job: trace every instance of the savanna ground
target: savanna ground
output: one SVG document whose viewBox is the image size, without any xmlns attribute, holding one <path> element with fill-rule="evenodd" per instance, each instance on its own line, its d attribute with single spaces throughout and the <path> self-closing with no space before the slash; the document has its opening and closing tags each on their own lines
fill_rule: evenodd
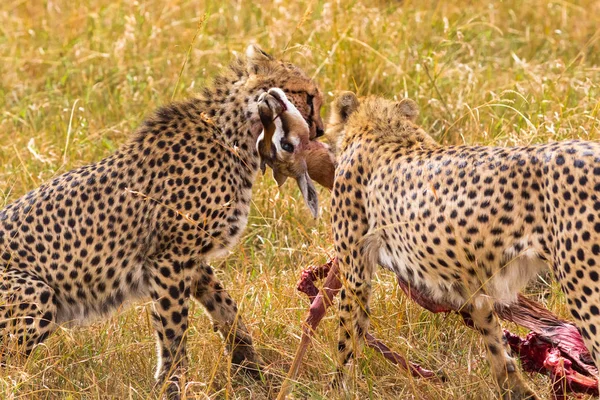
<svg viewBox="0 0 600 400">
<path fill-rule="evenodd" d="M 153 109 L 172 100 L 191 96 L 251 41 L 299 65 L 316 78 L 329 101 L 337 91 L 350 89 L 360 93 L 414 99 L 422 110 L 418 121 L 442 143 L 510 145 L 536 143 L 571 138 L 598 139 L 600 63 L 600 2 L 506 0 L 502 2 L 370 1 L 129 1 L 5 0 L 0 6 L 0 204 L 6 204 L 60 172 L 98 160 L 114 151 Z M 227 259 L 215 262 L 221 278 L 239 303 L 259 350 L 273 375 L 283 375 L 292 359 L 308 303 L 294 288 L 302 267 L 324 262 L 332 241 L 329 229 L 329 192 L 321 191 L 322 218 L 313 221 L 294 185 L 288 184 L 280 191 L 268 175 L 258 179 L 251 219 L 242 241 Z M 154 339 L 145 303 L 119 312 L 114 318 L 82 328 L 59 330 L 21 366 L 0 369 L 0 397 L 24 399 L 144 399 L 151 396 L 155 358 Z M 455 316 L 433 315 L 408 301 L 389 274 L 380 272 L 374 284 L 372 331 L 410 359 L 430 368 L 443 368 L 450 381 L 441 385 L 411 378 L 368 349 L 349 379 L 356 398 L 476 399 L 497 398 L 479 337 Z M 274 396 L 278 382 L 272 387 L 230 375 L 222 341 L 212 330 L 200 306 L 193 308 L 189 336 L 188 398 L 266 398 Z M 324 391 L 333 371 L 336 321 L 331 311 L 306 358 L 295 392 L 297 398 L 334 398 L 338 396 Z M 550 277 L 543 278 L 528 293 L 562 316 L 567 316 L 562 295 Z M 526 378 L 542 397 L 549 397 L 549 379 L 538 375 Z"/>
</svg>

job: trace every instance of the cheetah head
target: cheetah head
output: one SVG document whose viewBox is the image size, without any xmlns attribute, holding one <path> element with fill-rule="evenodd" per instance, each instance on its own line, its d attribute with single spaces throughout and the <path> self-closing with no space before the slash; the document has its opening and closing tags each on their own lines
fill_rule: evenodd
<svg viewBox="0 0 600 400">
<path fill-rule="evenodd" d="M 331 103 L 331 111 L 327 127 L 327 137 L 334 147 L 336 155 L 343 150 L 345 140 L 351 140 L 348 136 L 347 132 L 348 124 L 352 116 L 357 116 L 353 119 L 359 119 L 358 123 L 361 124 L 367 123 L 372 124 L 376 124 L 378 120 L 385 121 L 389 126 L 389 122 L 393 120 L 406 120 L 415 122 L 419 112 L 417 105 L 413 100 L 406 98 L 396 102 L 377 97 L 358 98 L 353 92 L 347 91 L 342 93 Z"/>
<path fill-rule="evenodd" d="M 305 158 L 309 157 L 314 160 L 320 157 L 324 160 L 321 169 L 331 167 L 331 176 L 333 176 L 334 161 L 333 156 L 329 151 L 328 146 L 320 142 L 310 140 L 310 129 L 302 115 L 281 89 L 277 88 L 272 88 L 262 94 L 259 100 L 258 110 L 263 127 L 263 131 L 257 140 L 257 147 L 261 160 L 261 168 L 264 172 L 267 165 L 272 168 L 274 177 L 280 187 L 289 176 L 296 180 L 307 205 L 315 218 L 318 216 L 318 196 L 314 185 L 309 174 L 309 167 Z M 317 181 L 322 182 L 316 177 Z"/>
<path fill-rule="evenodd" d="M 323 101 L 323 96 L 315 81 L 311 78 L 300 68 L 291 63 L 277 59 L 264 51 L 259 46 L 252 44 L 246 50 L 246 65 L 248 76 L 247 86 L 251 92 L 258 90 L 263 91 L 267 88 L 275 87 L 279 88 L 286 94 L 287 98 L 296 108 L 308 124 L 311 140 L 324 135 L 324 124 L 320 114 Z"/>
</svg>

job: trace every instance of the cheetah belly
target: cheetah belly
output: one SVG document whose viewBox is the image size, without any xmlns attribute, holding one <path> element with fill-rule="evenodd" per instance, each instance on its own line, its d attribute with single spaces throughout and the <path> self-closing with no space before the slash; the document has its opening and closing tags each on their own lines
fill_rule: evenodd
<svg viewBox="0 0 600 400">
<path fill-rule="evenodd" d="M 252 192 L 251 188 L 233 192 L 232 197 L 238 199 L 231 204 L 224 204 L 214 205 L 227 211 L 209 223 L 215 227 L 204 232 L 210 251 L 202 252 L 201 257 L 208 261 L 226 256 L 229 252 L 232 246 L 238 243 L 241 236 L 246 228 L 250 211 L 250 203 Z"/>
<path fill-rule="evenodd" d="M 497 302 L 507 304 L 515 301 L 518 292 L 543 269 L 547 268 L 546 264 L 531 250 L 510 257 L 509 251 L 505 251 L 505 257 L 512 259 L 486 282 L 473 284 L 467 275 L 466 270 L 455 269 L 445 276 L 437 272 L 441 267 L 425 269 L 410 261 L 412 254 L 399 251 L 390 252 L 388 248 L 382 246 L 379 250 L 379 264 L 383 267 L 390 270 L 403 280 L 420 291 L 429 295 L 431 299 L 441 303 L 451 304 L 457 307 L 462 307 L 469 300 L 477 303 L 477 298 L 482 296 L 491 297 Z M 457 289 L 460 287 L 466 287 L 467 291 Z"/>
<path fill-rule="evenodd" d="M 75 289 L 70 293 L 59 292 L 57 308 L 57 323 L 69 326 L 78 325 L 87 325 L 108 316 L 118 309 L 125 309 L 137 300 L 149 298 L 149 289 L 143 263 L 139 264 L 130 269 L 123 270 L 116 273 L 109 289 L 101 294 L 91 286 L 81 283 L 75 283 Z M 85 301 L 78 298 L 77 293 L 80 289 L 85 295 Z"/>
<path fill-rule="evenodd" d="M 391 252 L 383 246 L 379 250 L 379 264 L 383 267 L 395 273 L 401 279 L 421 292 L 430 296 L 435 301 L 441 304 L 448 303 L 456 307 L 460 307 L 464 303 L 465 299 L 456 291 L 452 288 L 453 282 L 449 280 L 444 280 L 439 276 L 428 271 L 414 272 L 419 269 L 418 265 L 412 265 L 407 256 L 401 252 L 395 251 Z"/>
<path fill-rule="evenodd" d="M 539 257 L 537 252 L 533 249 L 529 249 L 517 254 L 511 249 L 503 251 L 504 259 L 510 260 L 497 271 L 485 286 L 485 293 L 497 301 L 506 304 L 516 301 L 517 294 L 533 279 L 543 270 L 547 268 L 546 263 Z M 523 242 L 530 242 L 526 237 Z"/>
<path fill-rule="evenodd" d="M 246 206 L 242 213 L 238 218 L 236 224 L 237 231 L 236 233 L 225 238 L 218 243 L 216 243 L 212 250 L 206 253 L 205 256 L 208 260 L 211 260 L 224 257 L 228 255 L 230 251 L 231 247 L 238 243 L 239 239 L 244 231 L 247 224 L 249 211 L 249 207 Z M 230 227 L 224 226 L 222 228 L 227 231 Z"/>
</svg>

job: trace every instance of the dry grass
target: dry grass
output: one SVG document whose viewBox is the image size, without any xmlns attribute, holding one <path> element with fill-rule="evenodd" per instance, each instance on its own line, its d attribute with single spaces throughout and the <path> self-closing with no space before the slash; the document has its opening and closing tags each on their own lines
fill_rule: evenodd
<svg viewBox="0 0 600 400">
<path fill-rule="evenodd" d="M 486 2 L 389 1 L 176 1 L 50 0 L 46 1 L 6 0 L 0 3 L 0 204 L 9 202 L 58 173 L 100 159 L 115 150 L 150 111 L 172 99 L 191 95 L 252 40 L 314 73 L 329 99 L 336 91 L 350 89 L 361 93 L 414 98 L 421 108 L 420 123 L 442 142 L 510 145 L 573 138 L 597 139 L 600 71 L 600 3 L 591 1 L 520 1 Z M 312 222 L 294 186 L 289 183 L 280 193 L 271 179 L 259 179 L 251 219 L 244 238 L 230 257 L 215 264 L 223 281 L 239 302 L 259 349 L 274 374 L 283 374 L 292 359 L 307 301 L 293 289 L 302 266 L 323 262 L 330 245 L 328 193 L 321 191 L 322 219 Z M 0 398 L 33 399 L 149 398 L 155 359 L 153 338 L 146 307 L 142 305 L 89 327 L 58 331 L 21 367 L 0 370 Z M 451 380 L 443 385 L 414 380 L 367 349 L 349 382 L 357 398 L 477 399 L 497 397 L 479 338 L 454 316 L 432 315 L 407 301 L 388 274 L 381 272 L 375 282 L 372 331 L 397 350 L 428 367 L 444 369 Z M 188 398 L 262 398 L 274 395 L 267 386 L 230 376 L 222 342 L 212 331 L 200 307 L 192 311 Z M 324 322 L 306 362 L 295 392 L 298 398 L 334 398 L 323 391 L 334 368 L 335 319 L 331 316 Z M 539 283 L 534 291 L 553 311 L 566 316 L 564 302 L 555 283 Z M 543 398 L 549 395 L 549 380 L 539 375 L 527 378 Z"/>
</svg>

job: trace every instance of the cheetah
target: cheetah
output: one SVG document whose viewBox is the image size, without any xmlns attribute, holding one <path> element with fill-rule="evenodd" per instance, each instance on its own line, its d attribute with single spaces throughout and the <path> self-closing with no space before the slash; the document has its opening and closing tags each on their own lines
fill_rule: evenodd
<svg viewBox="0 0 600 400">
<path fill-rule="evenodd" d="M 274 135 L 282 140 L 276 145 L 288 152 L 296 151 L 309 140 L 282 134 L 282 96 L 295 105 L 296 114 L 302 118 L 304 131 L 313 139 L 323 134 L 323 123 L 320 114 L 322 95 L 315 82 L 296 66 L 276 59 L 252 44 L 247 50 L 245 58 L 238 58 L 195 98 L 162 107 L 146 120 L 116 153 L 96 163 L 72 170 L 33 190 L 0 211 L 0 238 L 2 265 L 0 287 L 0 339 L 6 361 L 14 354 L 28 354 L 61 324 L 85 322 L 108 315 L 118 307 L 141 298 L 152 298 L 153 323 L 157 340 L 156 385 L 166 384 L 167 398 L 178 399 L 181 395 L 179 384 L 186 365 L 186 336 L 190 295 L 204 306 L 216 329 L 225 339 L 234 364 L 252 371 L 259 367 L 260 358 L 254 349 L 251 337 L 238 313 L 236 303 L 216 278 L 209 261 L 224 254 L 237 242 L 247 223 L 253 183 L 262 162 L 257 147 L 258 136 L 264 136 L 261 115 L 266 112 L 279 117 Z M 272 95 L 267 92 L 270 88 L 281 88 Z"/>
<path fill-rule="evenodd" d="M 461 146 L 441 146 L 414 122 L 419 110 L 409 98 L 398 102 L 372 97 L 360 99 L 348 91 L 334 100 L 327 134 L 341 138 L 332 199 L 332 226 L 343 285 L 341 293 L 337 372 L 333 385 L 343 385 L 344 366 L 354 355 L 368 330 L 371 281 L 376 263 L 393 272 L 401 279 L 436 303 L 449 305 L 468 314 L 482 336 L 493 375 L 504 399 L 536 399 L 536 395 L 524 382 L 504 339 L 497 317 L 493 311 L 494 304 L 509 304 L 515 300 L 518 292 L 543 269 L 550 266 L 565 293 L 570 311 L 596 364 L 600 366 L 600 143 L 577 140 L 519 147 Z"/>
</svg>

